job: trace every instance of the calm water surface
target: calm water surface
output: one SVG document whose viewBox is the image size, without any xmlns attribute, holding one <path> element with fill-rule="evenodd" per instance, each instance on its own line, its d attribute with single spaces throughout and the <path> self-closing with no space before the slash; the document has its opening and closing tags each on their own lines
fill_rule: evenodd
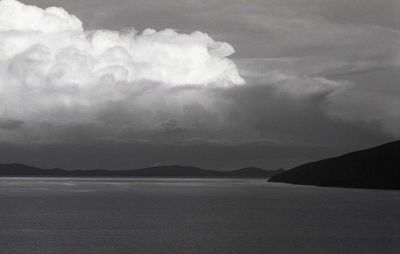
<svg viewBox="0 0 400 254">
<path fill-rule="evenodd" d="M 62 254 L 167 253 L 203 253 L 208 254 L 245 253 L 400 253 L 400 191 L 390 191 L 324 188 L 267 183 L 262 180 L 190 179 L 129 179 L 55 178 L 0 178 L 0 254 L 23 254 L 27 253 L 44 254 Z"/>
</svg>

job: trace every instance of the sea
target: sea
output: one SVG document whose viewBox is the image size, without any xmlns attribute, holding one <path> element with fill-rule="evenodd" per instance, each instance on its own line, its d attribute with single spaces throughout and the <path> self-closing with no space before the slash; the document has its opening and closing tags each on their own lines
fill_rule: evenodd
<svg viewBox="0 0 400 254">
<path fill-rule="evenodd" d="M 400 191 L 333 188 L 326 188 L 274 183 L 269 183 L 262 179 L 200 179 L 168 178 L 0 178 L 0 254 L 7 254 L 165 254 L 207 254 L 310 253 L 380 253 L 400 254 Z"/>
</svg>

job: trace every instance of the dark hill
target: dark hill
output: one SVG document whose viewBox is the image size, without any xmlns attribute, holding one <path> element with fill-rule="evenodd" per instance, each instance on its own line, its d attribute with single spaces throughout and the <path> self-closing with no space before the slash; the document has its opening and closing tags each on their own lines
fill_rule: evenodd
<svg viewBox="0 0 400 254">
<path fill-rule="evenodd" d="M 194 167 L 174 165 L 170 166 L 162 166 L 145 168 L 128 170 L 106 170 L 102 169 L 82 170 L 47 169 L 38 168 L 21 164 L 0 164 L 0 176 L 33 176 L 72 177 L 217 177 L 240 178 L 267 178 L 282 171 L 279 170 L 269 171 L 257 168 L 246 168 L 230 171 L 225 171 L 207 170 Z"/>
<path fill-rule="evenodd" d="M 350 153 L 337 157 L 322 160 L 305 164 L 275 175 L 267 181 L 278 182 L 308 185 L 340 187 L 361 188 L 388 189 L 400 189 L 400 141 L 396 141 L 372 148 Z"/>
</svg>

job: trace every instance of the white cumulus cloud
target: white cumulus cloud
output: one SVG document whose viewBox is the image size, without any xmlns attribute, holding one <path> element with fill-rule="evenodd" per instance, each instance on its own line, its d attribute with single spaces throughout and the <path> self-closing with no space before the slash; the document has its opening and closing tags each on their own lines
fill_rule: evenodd
<svg viewBox="0 0 400 254">
<path fill-rule="evenodd" d="M 0 0 L 0 115 L 7 118 L 25 120 L 77 120 L 75 115 L 83 114 L 85 119 L 98 113 L 98 106 L 108 100 L 129 102 L 134 91 L 142 89 L 143 85 L 153 83 L 164 88 L 191 85 L 213 87 L 223 87 L 244 84 L 235 64 L 231 59 L 227 58 L 234 53 L 233 47 L 227 43 L 215 41 L 206 34 L 198 31 L 189 34 L 179 33 L 171 29 L 159 31 L 149 29 L 139 32 L 133 29 L 126 31 L 97 30 L 87 31 L 83 28 L 82 22 L 75 16 L 58 7 L 51 7 L 44 9 L 38 7 L 26 5 L 15 0 Z"/>
</svg>

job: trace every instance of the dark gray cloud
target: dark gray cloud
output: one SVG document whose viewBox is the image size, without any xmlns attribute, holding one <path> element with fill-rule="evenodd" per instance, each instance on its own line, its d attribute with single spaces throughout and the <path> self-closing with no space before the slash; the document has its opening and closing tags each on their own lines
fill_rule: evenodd
<svg viewBox="0 0 400 254">
<path fill-rule="evenodd" d="M 7 130 L 15 130 L 21 127 L 24 123 L 23 121 L 19 120 L 12 119 L 8 118 L 0 118 L 0 129 Z"/>
<path fill-rule="evenodd" d="M 134 88 L 129 88 L 123 83 L 116 84 L 115 94 L 108 89 L 99 90 L 98 94 L 78 97 L 83 101 L 110 94 L 110 99 L 99 100 L 90 109 L 82 103 L 71 108 L 55 107 L 48 111 L 31 112 L 26 118 L 21 112 L 18 117 L 8 117 L 10 111 L 3 106 L 0 116 L 0 141 L 4 142 L 0 147 L 4 152 L 2 161 L 17 161 L 46 166 L 125 168 L 164 164 L 188 164 L 221 169 L 251 165 L 269 168 L 286 167 L 310 160 L 384 142 L 400 137 L 400 84 L 400 22 L 399 18 L 400 2 L 393 0 L 373 1 L 284 0 L 262 1 L 137 1 L 119 0 L 110 2 L 97 0 L 75 1 L 25 0 L 27 4 L 35 4 L 41 7 L 61 6 L 82 20 L 86 29 L 126 29 L 132 26 L 139 30 L 147 28 L 164 29 L 169 27 L 187 33 L 197 30 L 206 32 L 214 39 L 229 42 L 237 51 L 232 57 L 247 84 L 240 86 L 189 86 L 171 87 L 157 81 L 136 82 Z M 26 97 L 25 104 L 35 102 Z M 46 90 L 49 96 L 55 95 Z"/>
</svg>

